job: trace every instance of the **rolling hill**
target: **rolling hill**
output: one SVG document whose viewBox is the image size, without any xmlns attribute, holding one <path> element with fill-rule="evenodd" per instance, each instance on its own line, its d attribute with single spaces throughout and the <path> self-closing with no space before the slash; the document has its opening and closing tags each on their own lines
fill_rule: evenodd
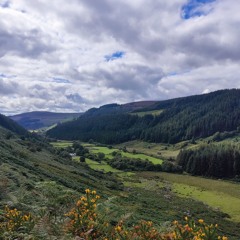
<svg viewBox="0 0 240 240">
<path fill-rule="evenodd" d="M 79 117 L 82 113 L 58 113 L 50 112 L 36 111 L 34 112 L 29 112 L 16 115 L 10 116 L 11 119 L 15 121 L 20 125 L 25 128 L 29 130 L 35 130 L 37 129 L 49 127 L 55 124 L 66 121 L 74 119 Z"/>
<path fill-rule="evenodd" d="M 43 128 L 47 128 L 52 126 L 56 124 L 76 119 L 84 113 L 59 113 L 51 112 L 37 111 L 32 112 L 28 112 L 11 116 L 8 117 L 10 118 L 26 129 L 31 130 L 35 130 Z M 92 108 L 88 110 L 85 114 L 89 116 L 96 116 L 108 114 L 124 113 L 133 111 L 137 111 L 139 109 L 150 107 L 154 107 L 157 101 L 143 101 L 139 102 L 136 102 L 119 105 L 120 104 L 109 104 L 102 106 L 99 108 Z"/>
<path fill-rule="evenodd" d="M 16 123 L 16 122 L 9 118 L 1 114 L 0 115 L 0 126 L 8 130 L 10 130 L 10 131 L 20 135 L 28 135 L 28 134 L 27 130 L 22 127 Z"/>
<path fill-rule="evenodd" d="M 185 97 L 156 102 L 144 107 L 136 109 L 125 109 L 123 112 L 120 106 L 116 104 L 112 104 L 88 111 L 76 120 L 60 124 L 46 132 L 48 136 L 59 139 L 88 141 L 92 139 L 98 142 L 109 144 L 114 144 L 137 139 L 153 142 L 176 143 L 180 141 L 211 136 L 218 132 L 224 132 L 237 131 L 240 124 L 240 89 L 232 89 L 230 90 L 222 90 L 206 94 Z M 160 114 L 151 114 L 151 112 L 155 112 L 158 110 Z M 128 114 L 140 112 L 142 114 Z"/>
</svg>

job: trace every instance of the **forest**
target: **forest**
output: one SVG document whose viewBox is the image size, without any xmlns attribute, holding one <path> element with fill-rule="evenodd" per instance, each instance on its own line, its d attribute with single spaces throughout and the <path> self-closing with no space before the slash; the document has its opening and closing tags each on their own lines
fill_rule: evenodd
<svg viewBox="0 0 240 240">
<path fill-rule="evenodd" d="M 240 175 L 240 151 L 239 146 L 232 144 L 213 144 L 209 144 L 203 145 L 196 149 L 192 149 L 184 150 L 180 151 L 177 159 L 178 165 L 182 166 L 183 170 L 193 175 L 198 175 L 210 177 L 221 178 L 231 178 L 236 177 Z"/>
<path fill-rule="evenodd" d="M 240 124 L 240 90 L 233 89 L 231 90 L 223 90 L 212 93 L 169 100 L 159 102 L 151 107 L 140 110 L 146 111 L 146 115 L 140 117 L 132 112 L 118 112 L 114 111 L 114 115 L 105 110 L 102 114 L 91 114 L 88 112 L 77 119 L 73 121 L 59 124 L 54 128 L 50 129 L 47 133 L 48 137 L 60 139 L 88 141 L 92 139 L 95 141 L 107 144 L 115 144 L 137 139 L 151 142 L 174 143 L 195 138 L 201 138 L 211 136 L 217 132 L 232 131 L 238 131 Z M 147 114 L 151 110 L 162 110 L 161 114 L 157 115 Z M 115 104 L 113 109 L 117 110 Z M 101 111 L 101 107 L 97 112 Z"/>
</svg>

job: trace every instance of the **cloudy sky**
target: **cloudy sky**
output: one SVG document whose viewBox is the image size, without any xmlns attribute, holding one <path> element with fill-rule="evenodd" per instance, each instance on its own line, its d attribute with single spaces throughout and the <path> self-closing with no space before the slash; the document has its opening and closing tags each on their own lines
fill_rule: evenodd
<svg viewBox="0 0 240 240">
<path fill-rule="evenodd" d="M 231 88 L 240 88 L 240 49 L 239 45 L 240 33 L 240 0 L 95 0 L 0 0 L 0 112 L 4 114 L 11 114 L 29 111 L 42 110 L 61 112 L 79 112 L 108 103 L 123 103 L 142 100 L 159 100 L 204 93 L 220 89 Z"/>
</svg>

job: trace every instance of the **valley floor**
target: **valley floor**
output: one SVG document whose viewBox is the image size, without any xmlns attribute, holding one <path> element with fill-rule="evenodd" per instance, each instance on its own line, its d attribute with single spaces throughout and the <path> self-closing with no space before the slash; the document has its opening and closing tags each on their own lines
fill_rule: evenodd
<svg viewBox="0 0 240 240">
<path fill-rule="evenodd" d="M 233 182 L 222 180 L 216 180 L 192 176 L 185 174 L 175 174 L 160 172 L 125 172 L 111 167 L 105 160 L 98 162 L 90 159 L 86 159 L 86 164 L 91 168 L 97 171 L 115 175 L 124 185 L 124 191 L 121 191 L 107 202 L 111 205 L 111 213 L 118 211 L 117 216 L 126 216 L 130 224 L 136 219 L 142 219 L 151 220 L 157 223 L 164 223 L 178 219 L 182 219 L 186 214 L 195 218 L 202 218 L 211 223 L 218 223 L 222 232 L 228 234 L 233 239 L 240 239 L 240 234 L 238 230 L 240 225 L 240 184 Z M 85 143 L 83 146 L 87 147 L 91 153 L 98 154 L 99 152 L 104 153 L 105 157 L 111 159 L 113 151 L 119 151 L 129 157 L 143 159 L 147 158 L 154 163 L 162 163 L 161 157 L 170 157 L 174 158 L 179 150 L 181 145 L 176 146 L 152 144 L 141 142 L 133 142 L 131 143 L 108 147 Z M 54 144 L 57 147 L 70 145 L 71 141 Z M 79 157 L 73 157 L 74 161 L 79 161 Z M 122 151 L 126 145 L 128 150 Z"/>
</svg>

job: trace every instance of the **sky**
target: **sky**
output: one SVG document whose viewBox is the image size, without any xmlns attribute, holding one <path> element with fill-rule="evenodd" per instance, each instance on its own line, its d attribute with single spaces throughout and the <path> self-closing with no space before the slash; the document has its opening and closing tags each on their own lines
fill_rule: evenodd
<svg viewBox="0 0 240 240">
<path fill-rule="evenodd" d="M 206 93 L 220 89 L 240 88 L 240 49 L 239 45 L 240 33 L 240 1 L 232 0 L 122 0 L 12 0 L 0 0 L 0 113 L 8 115 L 31 111 L 76 112 L 82 112 L 92 107 L 96 107 L 110 103 L 124 103 L 145 100 L 161 100 L 191 95 Z"/>
</svg>

